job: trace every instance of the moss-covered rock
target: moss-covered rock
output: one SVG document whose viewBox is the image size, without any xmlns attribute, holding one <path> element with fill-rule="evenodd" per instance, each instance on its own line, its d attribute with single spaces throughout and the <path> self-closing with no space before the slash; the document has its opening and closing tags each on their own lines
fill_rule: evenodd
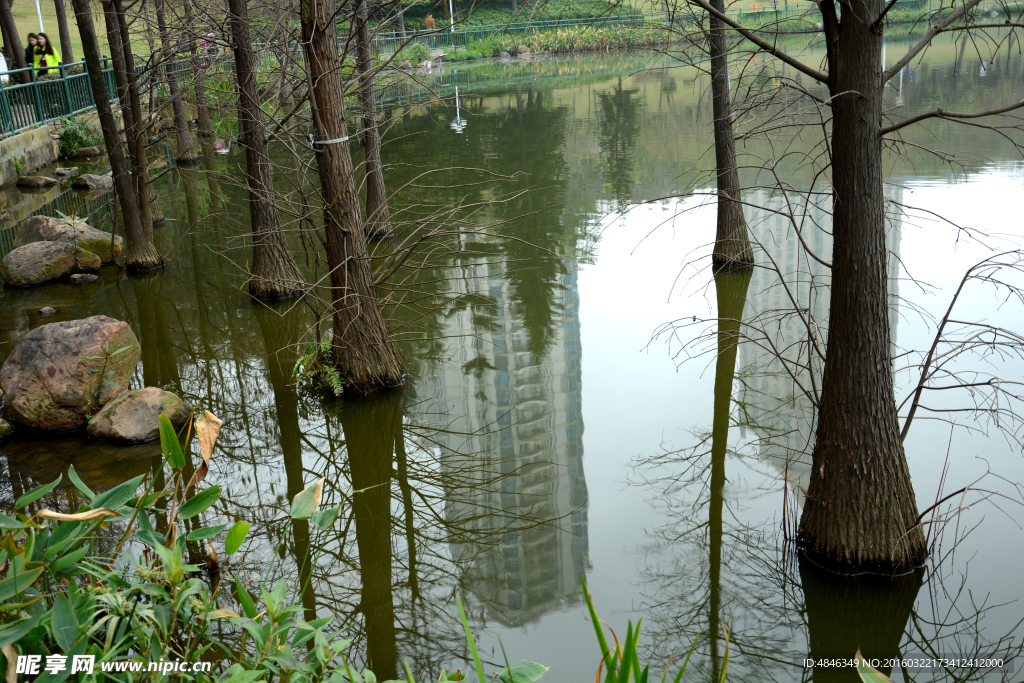
<svg viewBox="0 0 1024 683">
<path fill-rule="evenodd" d="M 18 247 L 35 242 L 51 242 L 74 243 L 84 249 L 100 256 L 103 263 L 110 263 L 121 254 L 123 247 L 123 237 L 117 236 L 113 242 L 113 254 L 111 250 L 111 233 L 96 229 L 82 222 L 74 223 L 70 220 L 38 215 L 25 220 L 19 227 L 15 239 L 14 246 Z"/>
<path fill-rule="evenodd" d="M 193 407 L 173 393 L 154 387 L 147 387 L 127 392 L 111 400 L 88 421 L 87 432 L 90 436 L 121 442 L 138 443 L 152 440 L 158 438 L 158 415 L 164 412 L 176 429 L 185 424 Z"/>
<path fill-rule="evenodd" d="M 128 383 L 141 356 L 141 350 L 137 339 L 127 323 L 99 315 L 79 320 L 55 322 L 31 330 L 17 344 L 0 370 L 0 387 L 6 394 L 6 408 L 8 418 L 36 429 L 53 432 L 69 431 L 82 427 L 88 414 L 96 413 L 104 404 L 128 391 Z"/>
<path fill-rule="evenodd" d="M 51 242 L 35 242 L 13 249 L 0 262 L 0 274 L 9 287 L 30 287 L 60 279 L 73 273 L 99 271 L 101 264 L 101 258 L 94 253 L 69 243 Z"/>
</svg>

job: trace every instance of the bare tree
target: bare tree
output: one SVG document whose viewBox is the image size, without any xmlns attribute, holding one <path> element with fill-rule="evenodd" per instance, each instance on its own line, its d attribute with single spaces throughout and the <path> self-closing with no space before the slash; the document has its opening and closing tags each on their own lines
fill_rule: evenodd
<svg viewBox="0 0 1024 683">
<path fill-rule="evenodd" d="M 256 83 L 256 72 L 249 27 L 247 0 L 229 0 L 230 22 L 239 98 L 238 117 L 242 143 L 245 150 L 253 254 L 249 286 L 250 295 L 259 299 L 284 298 L 301 294 L 305 288 L 304 280 L 288 247 L 274 199 L 269 153 Z"/>
<path fill-rule="evenodd" d="M 125 265 L 130 270 L 145 270 L 162 266 L 162 260 L 153 243 L 152 232 L 146 231 L 142 223 L 129 167 L 122 152 L 120 137 L 113 114 L 101 66 L 99 49 L 88 0 L 72 0 L 83 45 L 83 50 L 90 82 L 111 167 L 116 193 L 120 204 L 125 233 Z"/>
<path fill-rule="evenodd" d="M 813 454 L 813 471 L 799 528 L 801 550 L 818 561 L 841 570 L 905 571 L 923 562 L 927 548 L 900 434 L 892 377 L 885 243 L 885 199 L 882 186 L 882 153 L 884 136 L 905 124 L 931 116 L 970 118 L 1005 112 L 1009 109 L 953 115 L 939 111 L 883 128 L 883 89 L 890 79 L 944 30 L 969 30 L 974 26 L 968 14 L 981 0 L 970 0 L 943 18 L 891 68 L 883 71 L 881 54 L 884 17 L 892 2 L 884 7 L 872 0 L 856 0 L 844 7 L 841 19 L 832 0 L 818 4 L 825 35 L 827 72 L 821 72 L 800 61 L 754 31 L 741 26 L 704 0 L 690 0 L 765 52 L 828 87 L 829 97 L 823 100 L 795 83 L 795 87 L 831 120 L 831 133 L 826 145 L 832 181 L 833 247 L 828 335 Z"/>
<path fill-rule="evenodd" d="M 359 74 L 359 99 L 362 112 L 363 130 L 362 137 L 366 178 L 366 227 L 367 237 L 379 239 L 388 236 L 392 231 L 380 152 L 381 140 L 378 125 L 376 103 L 373 80 L 374 76 L 371 51 L 371 40 L 368 22 L 367 0 L 356 0 L 355 26 L 357 33 L 357 63 Z"/>
<path fill-rule="evenodd" d="M 402 383 L 401 366 L 380 306 L 371 270 L 351 159 L 344 105 L 344 87 L 332 12 L 324 0 L 302 0 L 300 4 L 301 25 L 315 135 L 314 143 L 321 185 L 327 258 L 329 268 L 333 322 L 332 358 L 341 377 L 357 390 L 364 391 Z"/>
<path fill-rule="evenodd" d="M 55 10 L 59 36 L 61 47 L 61 56 L 64 64 L 69 64 L 75 62 L 74 54 L 63 0 L 54 0 Z"/>
<path fill-rule="evenodd" d="M 171 102 L 177 145 L 177 164 L 194 164 L 200 161 L 191 133 L 186 115 L 182 92 L 179 87 L 176 56 L 178 51 L 171 39 L 170 33 L 165 16 L 165 0 L 156 0 L 155 4 L 158 27 L 162 50 L 160 61 L 163 68 Z"/>
</svg>

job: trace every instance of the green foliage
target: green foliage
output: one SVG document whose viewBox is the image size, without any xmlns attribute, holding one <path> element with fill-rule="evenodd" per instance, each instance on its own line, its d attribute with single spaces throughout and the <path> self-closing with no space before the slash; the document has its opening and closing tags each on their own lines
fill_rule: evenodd
<svg viewBox="0 0 1024 683">
<path fill-rule="evenodd" d="M 72 116 L 62 120 L 59 145 L 60 157 L 65 158 L 72 157 L 79 148 L 86 147 L 103 145 L 103 137 L 99 132 L 86 123 L 82 116 Z"/>
<path fill-rule="evenodd" d="M 86 500 L 74 514 L 57 514 L 44 509 L 33 515 L 0 516 L 5 535 L 0 541 L 0 644 L 6 658 L 22 655 L 92 655 L 96 659 L 90 683 L 128 683 L 161 678 L 136 677 L 122 667 L 138 661 L 146 672 L 151 661 L 221 661 L 215 671 L 189 673 L 197 683 L 286 680 L 296 683 L 375 683 L 378 679 L 369 671 L 358 672 L 349 666 L 344 653 L 349 643 L 342 630 L 330 629 L 332 616 L 307 622 L 301 617 L 304 583 L 249 584 L 235 572 L 229 558 L 240 548 L 250 525 L 240 522 L 229 531 L 224 543 L 225 561 L 218 562 L 212 545 L 203 565 L 186 564 L 183 517 L 194 517 L 219 497 L 219 486 L 207 487 L 189 498 L 185 495 L 199 481 L 186 481 L 174 440 L 162 441 L 167 487 L 155 492 L 142 475 L 95 496 L 71 469 L 69 476 Z M 292 499 L 290 515 L 294 519 L 312 519 L 315 527 L 326 532 L 336 523 L 342 506 L 321 511 L 322 478 Z M 509 683 L 532 683 L 543 675 L 547 667 L 523 660 L 493 675 Z M 460 600 L 458 606 L 480 680 L 487 680 Z M 60 479 L 30 491 L 17 502 L 21 508 L 40 499 L 60 484 Z M 189 541 L 213 539 L 227 526 L 193 529 Z M 286 523 L 278 551 L 293 545 L 295 529 Z M 70 676 L 70 656 L 62 673 L 40 677 L 59 682 Z M 450 675 L 442 671 L 438 681 L 464 681 L 461 670 Z M 308 536 L 312 548 L 320 548 L 328 534 Z M 405 683 L 416 683 L 407 662 Z M 103 671 L 120 662 L 122 671 Z M 203 568 L 211 572 L 211 580 L 202 578 Z M 146 546 L 140 554 L 130 549 Z M 193 547 L 187 557 L 198 555 Z"/>
<path fill-rule="evenodd" d="M 428 47 L 421 43 L 411 43 L 396 54 L 393 59 L 396 64 L 398 60 L 408 59 L 413 66 L 415 66 L 430 59 L 430 51 Z"/>
<path fill-rule="evenodd" d="M 319 345 L 310 346 L 305 350 L 297 361 L 293 369 L 293 376 L 297 381 L 299 385 L 310 391 L 317 392 L 330 392 L 337 397 L 342 395 L 345 390 L 345 383 L 340 376 L 333 361 L 331 345 L 331 336 L 327 335 Z"/>
<path fill-rule="evenodd" d="M 458 61 L 499 56 L 501 52 L 507 52 L 511 55 L 516 55 L 519 47 L 525 45 L 533 52 L 549 52 L 556 53 L 630 48 L 666 44 L 672 36 L 661 26 L 634 28 L 622 26 L 609 26 L 601 27 L 580 26 L 529 32 L 524 35 L 494 35 L 482 40 L 469 43 L 464 49 L 445 54 L 446 61 Z"/>
<path fill-rule="evenodd" d="M 635 14 L 642 14 L 636 7 L 620 2 L 605 0 L 549 0 L 539 3 L 518 2 L 518 13 L 512 12 L 512 0 L 490 0 L 475 5 L 470 14 L 463 10 L 456 10 L 457 26 L 503 25 L 510 22 L 537 21 L 545 21 L 561 19 L 578 19 Z M 421 30 L 426 13 L 431 10 L 432 5 L 428 3 L 407 6 L 405 20 L 406 28 L 410 30 Z M 434 9 L 434 17 L 438 30 L 448 25 L 445 12 Z"/>
</svg>

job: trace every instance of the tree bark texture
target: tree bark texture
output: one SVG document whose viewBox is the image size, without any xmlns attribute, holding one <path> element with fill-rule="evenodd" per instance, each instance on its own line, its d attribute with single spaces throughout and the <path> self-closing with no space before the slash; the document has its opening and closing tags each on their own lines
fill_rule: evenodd
<svg viewBox="0 0 1024 683">
<path fill-rule="evenodd" d="M 229 0 L 230 24 L 236 68 L 237 89 L 239 96 L 238 117 L 241 141 L 245 149 L 245 153 L 253 252 L 249 288 L 250 295 L 258 299 L 278 299 L 300 295 L 305 289 L 305 283 L 287 243 L 274 200 L 271 167 L 256 82 L 255 64 L 250 33 L 247 0 Z"/>
<path fill-rule="evenodd" d="M 124 157 L 105 81 L 103 77 L 99 49 L 88 0 L 72 0 L 78 26 L 83 45 L 84 58 L 111 167 L 115 190 L 120 205 L 125 232 L 125 243 L 124 254 L 126 267 L 130 270 L 145 270 L 158 267 L 163 263 L 153 243 L 151 232 L 147 233 L 142 224 L 128 163 Z"/>
<path fill-rule="evenodd" d="M 381 144 L 374 91 L 370 33 L 368 23 L 367 0 L 357 0 L 356 22 L 357 26 L 357 66 L 359 74 L 359 99 L 362 112 L 364 161 L 366 177 L 366 217 L 365 228 L 367 236 L 372 239 L 381 239 L 391 234 L 390 217 L 380 151 Z"/>
<path fill-rule="evenodd" d="M 189 126 L 181 91 L 179 85 L 176 70 L 175 50 L 171 41 L 165 15 L 165 0 L 156 0 L 156 13 L 162 51 L 162 61 L 171 102 L 177 145 L 177 164 L 194 164 L 199 162 L 199 158 Z"/>
<path fill-rule="evenodd" d="M 146 147 L 146 136 L 142 131 L 143 125 L 137 83 L 135 79 L 134 58 L 130 56 L 130 43 L 127 56 L 123 47 L 124 35 L 121 30 L 121 18 L 118 5 L 112 0 L 107 0 L 103 5 L 112 68 L 117 86 L 127 148 L 132 171 L 132 181 L 142 225 L 150 241 L 153 237 L 153 215 L 149 200 L 148 183 L 148 160 L 145 153 Z"/>
<path fill-rule="evenodd" d="M 210 110 L 204 82 L 205 76 L 205 68 L 199 56 L 194 27 L 196 26 L 192 4 L 192 0 L 184 0 L 183 4 L 188 35 L 188 45 L 192 63 L 194 92 L 197 111 L 197 128 L 199 137 L 213 137 L 213 130 L 210 115 Z"/>
<path fill-rule="evenodd" d="M 59 36 L 61 47 L 61 55 L 63 64 L 70 64 L 75 62 L 74 54 L 67 19 L 65 7 L 63 0 L 54 0 L 55 10 Z"/>
<path fill-rule="evenodd" d="M 364 392 L 402 383 L 401 367 L 378 300 L 361 219 L 345 119 L 343 82 L 331 7 L 323 0 L 301 0 L 300 9 L 304 46 L 311 84 L 310 94 L 318 143 L 316 149 L 324 208 L 325 237 L 330 280 L 333 320 L 332 356 L 340 375 L 355 390 Z"/>
<path fill-rule="evenodd" d="M 754 259 L 742 206 L 740 184 L 736 159 L 736 149 L 731 116 L 731 103 L 728 64 L 728 44 L 725 24 L 717 16 L 711 15 L 708 42 L 710 55 L 712 99 L 714 122 L 713 126 L 716 158 L 717 202 L 717 223 L 716 238 L 712 258 L 713 264 L 718 267 L 740 267 L 753 265 Z M 710 0 L 710 4 L 718 11 L 725 13 L 725 0 Z"/>
<path fill-rule="evenodd" d="M 828 338 L 813 459 L 813 470 L 799 527 L 799 543 L 806 554 L 819 563 L 843 571 L 906 572 L 921 564 L 926 556 L 925 536 L 917 521 L 918 510 L 898 425 L 891 364 L 888 285 L 881 144 L 882 95 L 881 30 L 871 25 L 881 11 L 877 1 L 857 0 L 842 11 L 842 28 L 828 49 L 833 118 L 832 155 L 834 238 Z"/>
<path fill-rule="evenodd" d="M 24 55 L 25 49 L 20 37 L 11 9 L 11 0 L 0 0 L 0 19 L 3 23 L 10 43 L 6 46 L 14 53 L 10 56 L 16 69 L 22 69 L 27 67 Z M 28 72 L 23 72 L 16 77 L 21 83 L 25 83 L 29 82 L 31 77 Z"/>
</svg>

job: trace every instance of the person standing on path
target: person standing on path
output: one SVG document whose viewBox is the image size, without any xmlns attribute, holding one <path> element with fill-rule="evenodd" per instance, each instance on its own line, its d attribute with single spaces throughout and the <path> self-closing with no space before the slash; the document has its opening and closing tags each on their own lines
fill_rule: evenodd
<svg viewBox="0 0 1024 683">
<path fill-rule="evenodd" d="M 48 73 L 47 67 L 55 67 L 61 63 L 61 56 L 53 44 L 45 33 L 39 33 L 36 37 L 37 44 L 35 50 L 34 67 L 40 67 L 37 75 L 44 75 Z"/>
<path fill-rule="evenodd" d="M 424 26 L 426 30 L 435 30 L 436 24 L 434 19 L 432 13 L 428 13 L 425 18 L 424 22 Z"/>
<path fill-rule="evenodd" d="M 28 33 L 27 42 L 25 49 L 25 62 L 26 66 L 30 66 L 34 65 L 35 53 L 35 49 L 37 45 L 37 35 L 34 33 Z"/>
</svg>

